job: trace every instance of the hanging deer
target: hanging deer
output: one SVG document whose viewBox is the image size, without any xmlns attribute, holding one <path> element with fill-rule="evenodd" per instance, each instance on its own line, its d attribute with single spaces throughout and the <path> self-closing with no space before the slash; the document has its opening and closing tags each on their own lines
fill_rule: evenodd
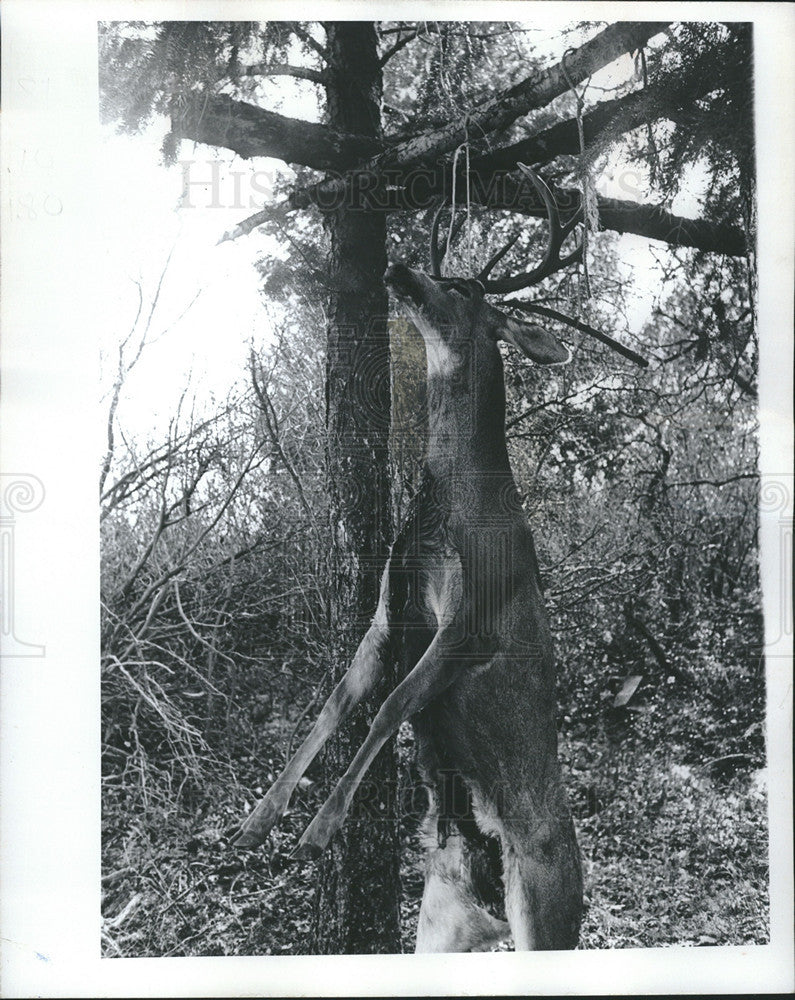
<svg viewBox="0 0 795 1000">
<path fill-rule="evenodd" d="M 486 302 L 485 295 L 527 287 L 580 258 L 581 247 L 561 258 L 562 245 L 580 219 L 579 211 L 563 226 L 550 189 L 534 172 L 521 166 L 543 200 L 549 222 L 549 239 L 542 262 L 528 273 L 493 281 L 487 276 L 508 247 L 497 253 L 477 279 L 442 278 L 438 212 L 432 230 L 430 276 L 399 263 L 388 266 L 384 281 L 425 340 L 430 438 L 421 483 L 383 571 L 377 610 L 349 668 L 325 704 L 311 732 L 241 828 L 234 843 L 248 847 L 261 843 L 286 810 L 292 792 L 330 734 L 373 688 L 388 657 L 400 656 L 403 679 L 380 706 L 366 739 L 336 787 L 302 836 L 296 856 L 318 857 L 341 826 L 356 789 L 379 750 L 405 719 L 413 722 L 420 768 L 429 791 L 430 807 L 422 830 L 426 850 L 426 876 L 416 941 L 417 952 L 481 951 L 512 935 L 515 949 L 569 949 L 577 945 L 582 906 L 581 863 L 557 757 L 555 664 L 532 535 L 512 476 L 506 444 L 504 375 L 498 341 L 505 341 L 538 365 L 567 363 L 570 353 L 546 329 L 509 316 Z"/>
</svg>

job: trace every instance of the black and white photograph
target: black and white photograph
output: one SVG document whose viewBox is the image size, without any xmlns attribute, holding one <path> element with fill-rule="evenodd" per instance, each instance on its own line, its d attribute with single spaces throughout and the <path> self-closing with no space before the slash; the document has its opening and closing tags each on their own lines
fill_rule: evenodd
<svg viewBox="0 0 795 1000">
<path fill-rule="evenodd" d="M 300 22 L 286 3 L 9 3 L 3 24 L 3 246 L 2 691 L 3 975 L 9 996 L 484 995 L 780 992 L 792 990 L 792 533 L 793 5 L 478 3 L 308 5 Z"/>
</svg>

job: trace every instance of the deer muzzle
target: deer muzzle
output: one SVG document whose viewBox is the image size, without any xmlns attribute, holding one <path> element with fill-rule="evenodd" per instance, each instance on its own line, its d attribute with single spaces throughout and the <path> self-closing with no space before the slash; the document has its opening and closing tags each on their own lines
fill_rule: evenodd
<svg viewBox="0 0 795 1000">
<path fill-rule="evenodd" d="M 384 274 L 383 280 L 388 289 L 398 298 L 406 300 L 416 305 L 422 305 L 434 290 L 433 282 L 422 272 L 414 270 L 399 262 L 389 264 Z"/>
</svg>

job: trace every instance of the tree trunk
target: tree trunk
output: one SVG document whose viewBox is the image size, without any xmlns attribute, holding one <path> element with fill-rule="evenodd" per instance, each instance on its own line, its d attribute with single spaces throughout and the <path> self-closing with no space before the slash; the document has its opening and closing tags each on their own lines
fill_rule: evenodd
<svg viewBox="0 0 795 1000">
<path fill-rule="evenodd" d="M 388 436 L 390 412 L 389 357 L 386 320 L 388 303 L 382 277 L 385 267 L 386 214 L 343 205 L 327 217 L 331 240 L 328 354 L 326 379 L 328 450 L 333 536 L 332 626 L 330 640 L 330 669 L 335 683 L 347 669 L 357 645 L 374 612 L 391 529 L 388 482 Z M 341 833 L 335 837 L 321 862 L 314 906 L 312 952 L 322 954 L 400 952 L 399 900 L 400 893 L 395 751 L 390 743 L 378 756 L 357 796 Z M 329 64 L 327 87 L 329 126 L 338 131 L 380 139 L 381 71 L 378 62 L 375 29 L 371 23 L 337 22 L 327 24 Z M 384 686 L 331 741 L 325 755 L 327 792 L 342 774 L 365 737 Z M 394 687 L 394 670 L 389 664 L 385 684 Z"/>
</svg>

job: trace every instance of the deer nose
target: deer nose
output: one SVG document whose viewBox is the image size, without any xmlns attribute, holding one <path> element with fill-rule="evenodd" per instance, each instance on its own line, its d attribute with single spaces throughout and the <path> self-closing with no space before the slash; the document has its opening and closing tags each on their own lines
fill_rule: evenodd
<svg viewBox="0 0 795 1000">
<path fill-rule="evenodd" d="M 404 264 L 399 262 L 389 264 L 384 274 L 383 279 L 385 286 L 395 294 L 404 296 L 409 294 L 416 289 L 417 279 L 415 272 Z"/>
<path fill-rule="evenodd" d="M 399 262 L 388 264 L 384 273 L 383 278 L 384 283 L 388 285 L 394 282 L 404 280 L 409 277 L 410 269 L 405 265 Z"/>
</svg>

